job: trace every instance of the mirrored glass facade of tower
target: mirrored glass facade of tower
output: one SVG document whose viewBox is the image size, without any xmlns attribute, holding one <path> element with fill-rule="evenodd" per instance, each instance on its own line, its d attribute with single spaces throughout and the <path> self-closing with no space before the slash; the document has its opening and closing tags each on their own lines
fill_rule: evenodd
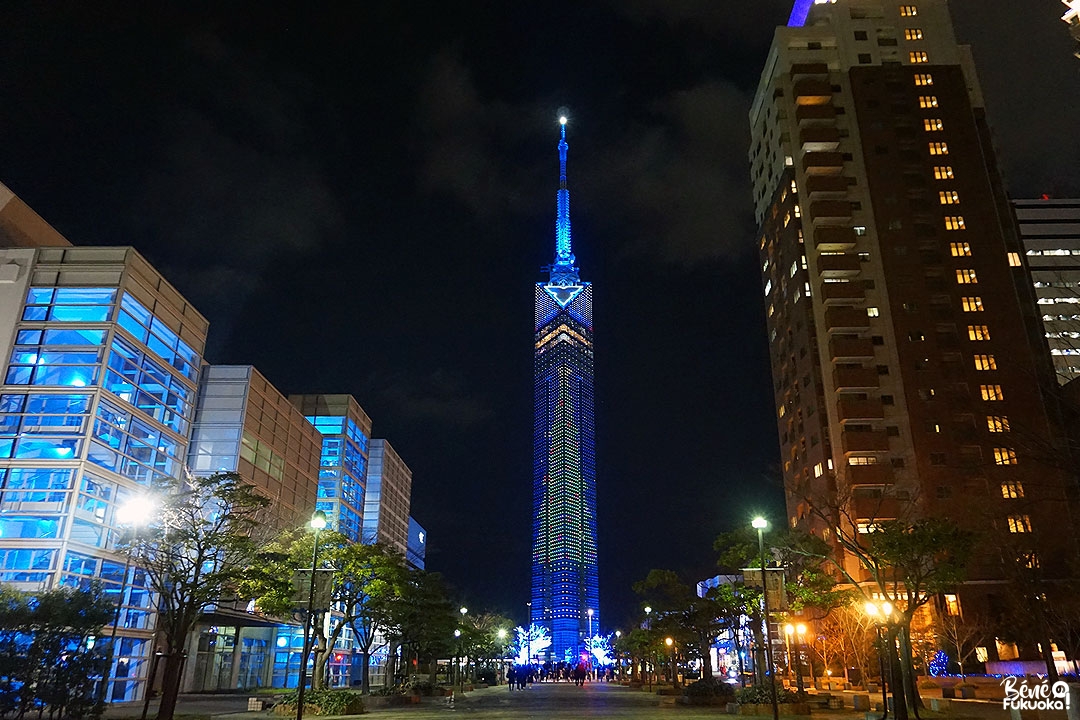
<svg viewBox="0 0 1080 720">
<path fill-rule="evenodd" d="M 574 662 L 584 649 L 586 636 L 600 627 L 597 559 L 592 284 L 581 280 L 572 254 L 566 169 L 567 146 L 564 120 L 559 144 L 560 184 L 557 196 L 556 253 L 548 281 L 535 285 L 534 385 L 534 470 L 531 622 L 547 627 L 553 640 L 547 659 Z"/>
</svg>

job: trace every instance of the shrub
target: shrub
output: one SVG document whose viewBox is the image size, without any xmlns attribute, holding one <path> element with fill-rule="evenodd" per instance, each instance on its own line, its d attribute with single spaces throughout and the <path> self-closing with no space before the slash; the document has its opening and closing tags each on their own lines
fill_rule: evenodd
<svg viewBox="0 0 1080 720">
<path fill-rule="evenodd" d="M 734 689 L 726 683 L 716 681 L 715 679 L 702 679 L 687 686 L 684 692 L 687 695 L 693 697 L 722 697 L 733 698 L 735 693 Z"/>
<path fill-rule="evenodd" d="M 314 715 L 349 715 L 360 714 L 364 712 L 364 705 L 362 692 L 343 690 L 307 690 L 304 699 L 305 712 Z M 292 714 L 287 712 L 290 708 L 294 713 L 297 705 L 297 693 L 294 691 L 282 697 L 280 704 L 274 709 L 281 714 Z"/>
<path fill-rule="evenodd" d="M 490 685 L 496 685 L 496 671 L 493 669 L 483 669 L 478 672 L 477 677 L 479 683 Z"/>
<path fill-rule="evenodd" d="M 751 687 L 741 688 L 735 691 L 735 699 L 741 704 L 771 704 L 772 700 L 770 691 L 767 685 L 756 685 Z M 776 686 L 777 703 L 794 703 L 799 702 L 803 699 L 798 692 L 782 687 Z"/>
</svg>

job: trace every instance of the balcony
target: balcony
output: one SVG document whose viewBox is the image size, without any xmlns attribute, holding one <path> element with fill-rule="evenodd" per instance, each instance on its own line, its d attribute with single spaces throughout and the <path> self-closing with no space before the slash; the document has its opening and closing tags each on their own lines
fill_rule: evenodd
<svg viewBox="0 0 1080 720">
<path fill-rule="evenodd" d="M 890 465 L 878 463 L 879 464 L 847 466 L 847 480 L 850 485 L 885 485 L 893 483 L 893 472 Z"/>
<path fill-rule="evenodd" d="M 795 63 L 791 65 L 790 76 L 793 79 L 802 75 L 828 75 L 828 65 L 825 63 Z"/>
<path fill-rule="evenodd" d="M 809 175 L 840 175 L 843 171 L 844 162 L 842 154 L 838 152 L 808 152 L 803 155 L 802 162 L 804 171 Z"/>
<path fill-rule="evenodd" d="M 822 193 L 842 193 L 846 195 L 849 188 L 846 177 L 838 175 L 812 175 L 807 178 L 805 185 L 805 191 L 812 199 L 815 194 Z"/>
<path fill-rule="evenodd" d="M 894 497 L 868 497 L 854 496 L 852 500 L 851 512 L 855 518 L 868 520 L 873 519 L 878 520 L 895 519 L 900 511 L 900 501 Z"/>
<path fill-rule="evenodd" d="M 830 84 L 827 80 L 810 77 L 805 77 L 795 81 L 793 90 L 796 104 L 800 106 L 809 106 L 822 105 L 831 102 L 833 92 Z"/>
<path fill-rule="evenodd" d="M 833 151 L 838 148 L 840 140 L 839 130 L 835 127 L 805 127 L 799 131 L 799 139 L 804 151 Z"/>
<path fill-rule="evenodd" d="M 846 200 L 817 200 L 810 203 L 808 210 L 811 218 L 814 223 L 819 221 L 840 222 L 851 219 L 853 211 L 851 202 Z"/>
<path fill-rule="evenodd" d="M 828 307 L 825 312 L 825 327 L 828 332 L 844 331 L 853 332 L 869 329 L 870 325 L 869 318 L 864 308 L 847 306 Z"/>
<path fill-rule="evenodd" d="M 836 368 L 833 373 L 833 383 L 837 391 L 874 389 L 878 388 L 880 379 L 876 368 L 863 368 Z"/>
<path fill-rule="evenodd" d="M 831 360 L 845 360 L 843 361 L 872 359 L 874 355 L 874 347 L 870 339 L 851 337 L 836 336 L 829 339 L 829 348 Z"/>
<path fill-rule="evenodd" d="M 865 300 L 865 289 L 861 281 L 843 283 L 833 283 L 829 282 L 821 284 L 820 296 L 825 305 L 836 304 L 843 304 L 850 305 Z"/>
<path fill-rule="evenodd" d="M 801 105 L 796 107 L 795 116 L 797 123 L 801 123 L 809 121 L 834 121 L 836 117 L 836 110 L 834 106 L 830 104 L 824 105 Z"/>
<path fill-rule="evenodd" d="M 833 252 L 854 249 L 857 237 L 852 227 L 836 226 L 813 227 L 813 240 L 815 249 L 819 251 L 828 251 Z"/>
<path fill-rule="evenodd" d="M 817 268 L 819 273 L 827 277 L 851 277 L 857 275 L 861 270 L 860 258 L 852 252 L 847 254 L 821 254 L 817 260 Z"/>
<path fill-rule="evenodd" d="M 880 399 L 858 399 L 841 397 L 837 403 L 838 418 L 841 422 L 855 420 L 879 420 L 884 418 L 883 404 Z"/>
<path fill-rule="evenodd" d="M 844 431 L 841 435 L 842 448 L 845 453 L 860 452 L 887 452 L 889 448 L 888 437 L 884 431 L 860 431 L 856 432 Z"/>
</svg>

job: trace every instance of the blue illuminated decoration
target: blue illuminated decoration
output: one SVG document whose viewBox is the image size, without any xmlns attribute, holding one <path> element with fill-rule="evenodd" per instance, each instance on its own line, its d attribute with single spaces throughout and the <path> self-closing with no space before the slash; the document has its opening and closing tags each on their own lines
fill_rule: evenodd
<svg viewBox="0 0 1080 720">
<path fill-rule="evenodd" d="M 793 7 L 788 23 L 788 27 L 800 27 L 804 26 L 810 9 L 815 0 L 796 0 Z"/>
<path fill-rule="evenodd" d="M 551 645 L 531 650 L 542 661 L 577 657 L 588 650 L 589 611 L 591 607 L 593 628 L 600 628 L 597 557 L 592 285 L 581 280 L 572 254 L 566 167 L 566 119 L 562 116 L 559 143 L 560 179 L 557 197 L 556 246 L 548 282 L 535 285 L 534 382 L 534 473 L 531 623 L 545 629 Z"/>
</svg>

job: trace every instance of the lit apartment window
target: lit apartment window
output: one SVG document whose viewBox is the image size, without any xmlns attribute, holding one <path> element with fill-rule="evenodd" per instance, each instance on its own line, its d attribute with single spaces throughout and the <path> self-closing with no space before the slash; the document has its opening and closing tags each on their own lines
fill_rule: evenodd
<svg viewBox="0 0 1080 720">
<path fill-rule="evenodd" d="M 962 297 L 962 308 L 964 312 L 982 312 L 984 309 L 981 297 L 976 296 L 974 297 Z"/>
<path fill-rule="evenodd" d="M 935 132 L 943 130 L 943 121 L 939 118 L 926 118 L 924 121 L 924 130 L 928 132 Z"/>
<path fill-rule="evenodd" d="M 957 594 L 944 594 L 945 606 L 946 615 L 957 617 L 961 616 L 961 609 L 959 600 Z"/>
<path fill-rule="evenodd" d="M 931 74 L 924 73 L 922 74 L 916 74 L 914 77 L 916 86 L 929 86 L 933 85 L 933 79 Z"/>
<path fill-rule="evenodd" d="M 928 63 L 928 53 L 924 51 L 911 51 L 909 54 L 909 61 L 913 64 L 919 64 Z"/>
<path fill-rule="evenodd" d="M 1016 465 L 1018 464 L 1015 450 L 1008 448 L 994 448 L 994 460 L 996 465 Z"/>
<path fill-rule="evenodd" d="M 945 219 L 945 226 L 947 230 L 966 230 L 964 218 L 961 216 L 947 216 Z"/>
<path fill-rule="evenodd" d="M 948 180 L 954 178 L 953 170 L 951 166 L 934 166 L 934 175 L 936 180 Z"/>
<path fill-rule="evenodd" d="M 919 100 L 920 108 L 924 109 L 937 108 L 938 106 L 938 100 L 936 96 L 920 96 Z"/>
<path fill-rule="evenodd" d="M 1016 481 L 1011 481 L 1002 483 L 1001 486 L 1002 497 L 1005 499 L 1019 499 L 1024 497 L 1024 491 L 1021 483 Z"/>
<path fill-rule="evenodd" d="M 1022 264 L 1019 253 L 1017 252 L 1008 252 L 1008 262 L 1011 267 L 1020 267 Z"/>
<path fill-rule="evenodd" d="M 823 464 L 819 462 L 814 467 L 814 477 L 816 478 L 822 476 L 824 471 L 823 468 Z"/>
<path fill-rule="evenodd" d="M 851 466 L 861 466 L 877 464 L 877 456 L 854 456 L 848 458 L 848 464 Z"/>
<path fill-rule="evenodd" d="M 997 369 L 995 356 L 992 354 L 975 354 L 974 359 L 975 369 L 979 371 L 992 371 Z"/>
<path fill-rule="evenodd" d="M 967 242 L 955 242 L 950 244 L 950 249 L 952 257 L 963 257 L 972 255 L 970 244 Z"/>
<path fill-rule="evenodd" d="M 981 396 L 984 401 L 1000 401 L 1004 400 L 1002 388 L 999 384 L 980 385 Z"/>
<path fill-rule="evenodd" d="M 977 284 L 978 282 L 975 269 L 967 268 L 956 269 L 957 284 Z"/>
<path fill-rule="evenodd" d="M 806 270 L 808 266 L 807 265 L 807 259 L 805 255 L 801 255 L 800 264 L 801 262 L 801 269 Z"/>
<path fill-rule="evenodd" d="M 989 432 L 996 433 L 1010 432 L 1009 422 L 1007 416 L 987 416 L 987 425 Z"/>
<path fill-rule="evenodd" d="M 876 307 L 867 307 L 866 310 L 868 317 L 879 317 L 879 309 Z"/>
<path fill-rule="evenodd" d="M 792 180 L 790 185 L 790 189 L 793 194 L 797 194 L 798 190 L 797 189 L 796 181 Z"/>
<path fill-rule="evenodd" d="M 1009 532 L 1014 533 L 1027 533 L 1031 532 L 1030 518 L 1026 515 L 1012 515 L 1008 517 Z"/>
<path fill-rule="evenodd" d="M 928 147 L 931 155 L 945 155 L 949 154 L 947 143 L 941 142 L 931 142 Z"/>
<path fill-rule="evenodd" d="M 959 200 L 958 192 L 954 190 L 950 190 L 948 191 L 939 191 L 939 201 L 941 205 L 958 204 Z"/>
<path fill-rule="evenodd" d="M 917 16 L 918 12 L 917 10 L 917 6 L 913 5 L 900 5 L 899 9 L 901 17 L 912 17 Z"/>
<path fill-rule="evenodd" d="M 974 341 L 988 341 L 990 337 L 988 326 L 982 325 L 968 325 L 969 340 Z"/>
<path fill-rule="evenodd" d="M 1025 566 L 1029 569 L 1038 569 L 1040 566 L 1038 556 L 1034 551 L 1026 554 L 1025 562 Z"/>
<path fill-rule="evenodd" d="M 793 209 L 795 218 L 801 218 L 801 209 L 799 205 L 795 205 Z"/>
<path fill-rule="evenodd" d="M 916 40 L 923 40 L 923 33 L 921 29 L 917 28 L 908 28 L 904 30 L 905 40 L 913 41 Z"/>
</svg>

